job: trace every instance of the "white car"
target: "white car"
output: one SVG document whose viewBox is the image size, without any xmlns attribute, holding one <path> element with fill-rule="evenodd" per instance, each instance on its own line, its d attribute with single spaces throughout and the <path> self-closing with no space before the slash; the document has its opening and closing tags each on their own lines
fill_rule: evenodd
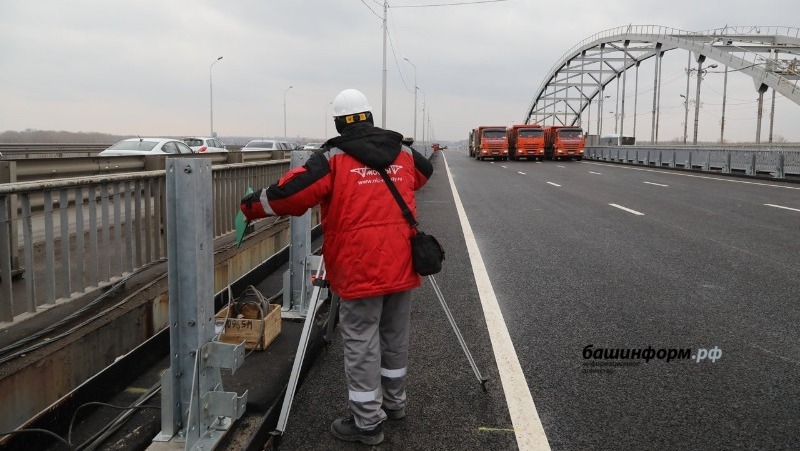
<svg viewBox="0 0 800 451">
<path fill-rule="evenodd" d="M 194 154 L 193 150 L 181 140 L 164 138 L 132 138 L 123 140 L 100 152 L 97 156 L 128 156 L 151 155 L 163 155 Z"/>
<path fill-rule="evenodd" d="M 319 149 L 322 147 L 322 143 L 308 143 L 303 146 L 303 150 L 312 150 Z"/>
<path fill-rule="evenodd" d="M 195 153 L 216 153 L 227 152 L 227 150 L 222 142 L 215 138 L 201 137 L 190 137 L 182 139 Z"/>
</svg>

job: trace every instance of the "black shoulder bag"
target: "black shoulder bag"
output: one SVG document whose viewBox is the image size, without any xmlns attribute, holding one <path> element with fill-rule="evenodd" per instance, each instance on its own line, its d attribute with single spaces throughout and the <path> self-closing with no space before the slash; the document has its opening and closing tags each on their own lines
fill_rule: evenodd
<svg viewBox="0 0 800 451">
<path fill-rule="evenodd" d="M 425 276 L 435 274 L 441 271 L 442 267 L 442 263 L 445 258 L 445 252 L 442 246 L 434 236 L 426 234 L 417 228 L 418 224 L 416 220 L 393 182 L 384 169 L 376 169 L 380 174 L 400 207 L 404 217 L 415 232 L 411 239 L 412 260 L 415 271 L 421 276 Z"/>
</svg>

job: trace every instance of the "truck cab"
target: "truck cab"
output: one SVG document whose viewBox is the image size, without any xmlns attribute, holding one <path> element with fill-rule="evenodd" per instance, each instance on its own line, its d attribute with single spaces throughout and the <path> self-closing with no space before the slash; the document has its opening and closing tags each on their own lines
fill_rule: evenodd
<svg viewBox="0 0 800 451">
<path fill-rule="evenodd" d="M 509 156 L 511 160 L 518 160 L 524 158 L 528 160 L 534 159 L 539 160 L 544 158 L 545 141 L 543 128 L 538 124 L 521 124 L 515 125 L 508 129 L 509 151 Z"/>
<path fill-rule="evenodd" d="M 585 141 L 583 131 L 580 127 L 570 126 L 549 126 L 545 128 L 545 157 L 549 159 L 553 159 L 557 160 L 574 158 L 581 162 L 584 153 Z"/>
<path fill-rule="evenodd" d="M 474 157 L 479 160 L 483 160 L 488 158 L 497 159 L 503 161 L 508 160 L 508 135 L 505 126 L 481 126 L 476 130 L 474 138 L 475 140 L 475 153 Z"/>
</svg>

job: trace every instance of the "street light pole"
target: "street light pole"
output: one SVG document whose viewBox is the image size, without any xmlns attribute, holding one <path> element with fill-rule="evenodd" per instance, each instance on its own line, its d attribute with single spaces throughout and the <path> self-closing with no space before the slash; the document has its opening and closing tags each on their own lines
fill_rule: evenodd
<svg viewBox="0 0 800 451">
<path fill-rule="evenodd" d="M 415 64 L 408 59 L 409 58 L 404 57 L 404 61 L 405 60 L 414 67 L 414 71 L 415 75 L 414 80 L 414 116 L 413 137 L 416 142 L 417 113 L 417 69 Z"/>
<path fill-rule="evenodd" d="M 284 91 L 283 102 L 284 123 L 284 141 L 287 140 L 287 136 L 286 117 L 286 95 L 289 90 L 293 88 L 293 85 L 291 85 Z"/>
<path fill-rule="evenodd" d="M 386 51 L 387 35 L 388 32 L 387 27 L 387 18 L 388 0 L 384 0 L 383 11 L 383 59 L 382 82 L 382 122 L 381 128 L 386 128 L 386 106 L 387 84 L 387 66 L 386 59 L 387 55 Z"/>
<path fill-rule="evenodd" d="M 213 93 L 212 72 L 212 67 L 224 57 L 221 56 L 215 60 L 210 66 L 209 71 L 210 97 L 210 129 L 211 137 L 214 137 L 213 114 Z"/>
</svg>

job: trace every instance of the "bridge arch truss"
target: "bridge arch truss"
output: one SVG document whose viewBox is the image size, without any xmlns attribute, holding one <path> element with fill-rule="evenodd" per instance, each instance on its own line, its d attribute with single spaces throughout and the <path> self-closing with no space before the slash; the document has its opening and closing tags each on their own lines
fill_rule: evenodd
<svg viewBox="0 0 800 451">
<path fill-rule="evenodd" d="M 665 52 L 678 49 L 689 51 L 689 64 L 697 64 L 696 69 L 687 69 L 687 75 L 693 71 L 702 72 L 704 63 L 715 63 L 725 67 L 726 77 L 728 72 L 740 72 L 750 76 L 759 95 L 759 117 L 756 141 L 760 141 L 760 127 L 764 92 L 771 88 L 800 106 L 800 63 L 797 58 L 800 53 L 800 28 L 788 27 L 731 26 L 706 31 L 694 32 L 655 25 L 629 25 L 603 31 L 584 39 L 564 54 L 549 71 L 537 90 L 527 110 L 524 123 L 566 125 L 584 125 L 585 132 L 595 126 L 598 131 L 602 129 L 604 101 L 608 89 L 622 89 L 621 105 L 616 105 L 615 121 L 619 121 L 621 133 L 625 130 L 626 109 L 636 111 L 625 104 L 625 90 L 633 82 L 640 85 L 639 68 L 643 61 L 655 58 L 652 82 L 652 98 L 640 100 L 643 105 L 650 101 L 650 142 L 658 142 L 661 71 L 662 60 Z M 581 124 L 583 112 L 587 112 L 588 121 L 597 123 Z M 695 111 L 695 125 L 694 142 L 697 142 L 697 111 Z M 701 77 L 697 77 L 697 98 L 699 98 Z M 628 75 L 629 69 L 635 69 L 635 79 Z M 593 122 L 591 111 L 594 105 L 596 113 Z M 641 103 L 637 96 L 634 100 L 635 104 Z"/>
</svg>

